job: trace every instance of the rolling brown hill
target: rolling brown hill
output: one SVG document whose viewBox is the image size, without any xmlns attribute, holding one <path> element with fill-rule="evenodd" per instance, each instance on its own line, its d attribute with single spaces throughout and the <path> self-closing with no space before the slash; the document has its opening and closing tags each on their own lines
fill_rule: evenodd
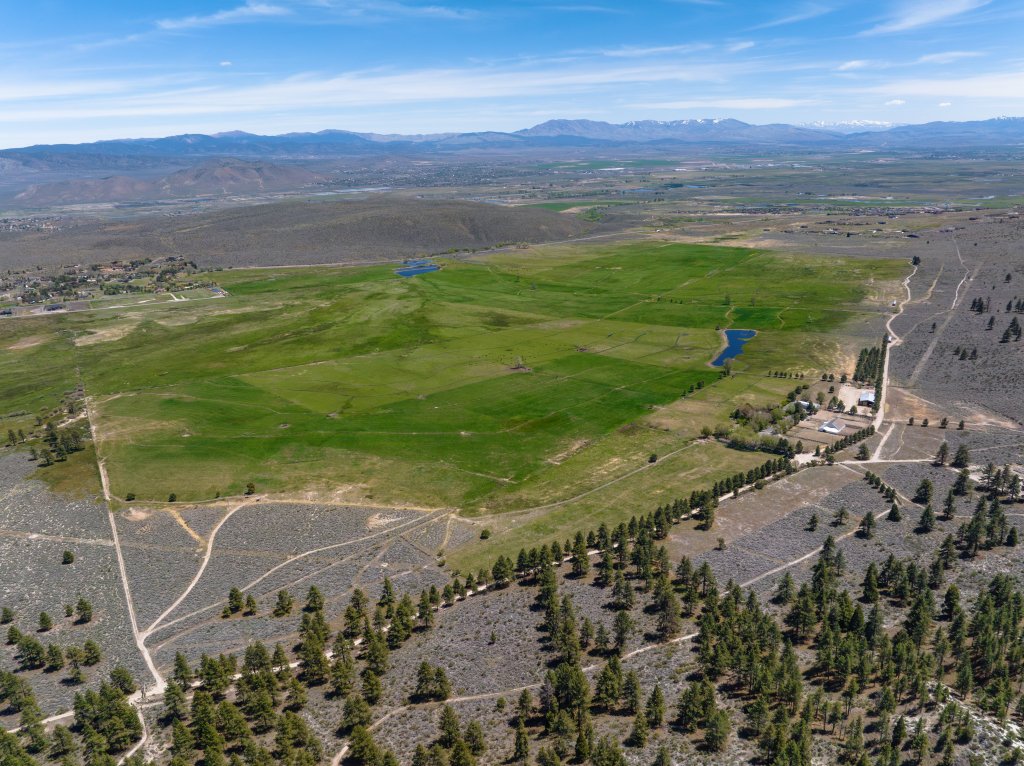
<svg viewBox="0 0 1024 766">
<path fill-rule="evenodd" d="M 181 255 L 203 267 L 225 267 L 385 261 L 443 252 L 452 249 L 481 249 L 505 243 L 555 241 L 576 237 L 590 229 L 577 218 L 540 209 L 506 207 L 462 201 L 428 201 L 389 195 L 363 200 L 294 200 L 175 218 L 142 218 L 131 221 L 89 224 L 57 232 L 0 233 L 0 269 L 17 269 L 37 265 L 66 265 L 136 258 Z"/>
<path fill-rule="evenodd" d="M 234 159 L 216 159 L 157 178 L 145 178 L 117 175 L 101 178 L 85 178 L 33 185 L 17 196 L 16 201 L 21 204 L 43 207 L 54 205 L 106 202 L 119 202 L 272 191 L 294 190 L 312 186 L 323 181 L 322 177 L 305 169 L 274 164 L 261 161 L 249 161 Z"/>
</svg>

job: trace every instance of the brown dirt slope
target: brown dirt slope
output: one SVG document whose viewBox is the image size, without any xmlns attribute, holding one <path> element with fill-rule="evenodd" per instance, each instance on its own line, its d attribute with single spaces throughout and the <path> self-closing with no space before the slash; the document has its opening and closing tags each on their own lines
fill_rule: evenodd
<svg viewBox="0 0 1024 766">
<path fill-rule="evenodd" d="M 85 225 L 59 232 L 0 234 L 0 263 L 5 268 L 23 268 L 35 265 L 63 265 L 171 255 L 181 255 L 203 267 L 226 267 L 384 261 L 462 249 L 482 249 L 504 243 L 557 241 L 583 234 L 587 225 L 575 218 L 537 209 L 518 208 L 459 201 L 426 201 L 387 195 L 364 200 L 310 200 L 273 203 L 192 216 Z"/>
</svg>

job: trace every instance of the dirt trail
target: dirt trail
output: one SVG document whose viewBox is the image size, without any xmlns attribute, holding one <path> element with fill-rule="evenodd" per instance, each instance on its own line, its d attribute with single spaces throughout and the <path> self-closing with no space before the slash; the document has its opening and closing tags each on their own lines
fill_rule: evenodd
<svg viewBox="0 0 1024 766">
<path fill-rule="evenodd" d="M 949 309 L 945 311 L 946 317 L 936 331 L 932 340 L 918 361 L 907 382 L 907 387 L 913 387 L 927 364 L 944 332 L 952 318 L 959 302 L 961 290 L 967 281 L 976 276 L 980 268 L 981 264 L 976 267 L 973 276 L 962 256 L 957 239 L 954 234 L 953 241 L 956 253 L 961 266 L 964 270 L 964 275 L 956 289 L 953 301 Z"/>
<path fill-rule="evenodd" d="M 892 328 L 892 323 L 903 314 L 906 306 L 912 300 L 912 292 L 910 286 L 910 281 L 917 273 L 919 267 L 915 265 L 912 272 L 903 281 L 903 286 L 906 292 L 906 297 L 899 303 L 898 310 L 886 322 L 886 329 L 887 337 L 891 338 L 887 346 L 883 362 L 881 394 L 878 404 L 878 409 L 872 424 L 878 433 L 884 422 L 886 400 L 891 381 L 889 373 L 891 352 L 893 348 L 902 344 L 902 338 L 896 335 Z M 880 456 L 883 447 L 894 429 L 894 423 L 890 425 L 876 447 L 872 457 L 876 459 Z"/>
<path fill-rule="evenodd" d="M 144 632 L 143 639 L 147 638 L 158 629 L 159 624 L 178 607 L 192 591 L 203 575 L 211 558 L 216 536 L 221 527 L 230 519 L 233 514 L 251 502 L 242 502 L 229 510 L 217 523 L 211 531 L 207 540 L 203 559 L 196 574 L 185 589 L 173 603 L 162 613 L 156 619 Z M 259 497 L 254 497 L 252 501 L 258 501 Z"/>
<path fill-rule="evenodd" d="M 436 511 L 424 518 L 417 518 L 389 528 L 358 538 L 306 551 L 291 557 L 276 565 L 254 580 L 241 587 L 242 592 L 248 592 L 261 582 L 280 569 L 309 556 L 328 551 L 375 539 L 395 533 L 399 530 L 431 522 L 444 515 L 448 515 L 452 511 Z M 216 608 L 223 603 L 219 601 L 162 624 L 154 623 L 147 632 L 147 637 L 197 615 Z M 202 575 L 201 571 L 189 586 L 189 591 Z M 164 639 L 163 643 L 167 643 L 173 636 Z M 208 553 L 212 552 L 212 535 L 211 542 Z M 164 617 L 171 613 L 166 611 Z"/>
</svg>

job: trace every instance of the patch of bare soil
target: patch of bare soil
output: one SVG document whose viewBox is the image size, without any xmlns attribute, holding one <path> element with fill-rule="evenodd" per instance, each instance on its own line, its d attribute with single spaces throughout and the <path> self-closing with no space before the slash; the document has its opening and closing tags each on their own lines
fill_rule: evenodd
<svg viewBox="0 0 1024 766">
<path fill-rule="evenodd" d="M 47 340 L 47 336 L 28 336 L 8 346 L 7 345 L 7 350 L 15 351 L 30 348 L 41 344 Z"/>
<path fill-rule="evenodd" d="M 93 345 L 99 343 L 116 341 L 126 336 L 138 326 L 140 320 L 136 319 L 132 321 L 111 325 L 104 328 L 90 331 L 89 334 L 81 336 L 75 338 L 74 342 L 76 346 L 84 346 Z"/>
<path fill-rule="evenodd" d="M 559 465 L 567 459 L 571 457 L 589 445 L 590 441 L 585 439 L 581 439 L 573 442 L 568 448 L 546 460 L 550 464 L 555 465 Z"/>
</svg>

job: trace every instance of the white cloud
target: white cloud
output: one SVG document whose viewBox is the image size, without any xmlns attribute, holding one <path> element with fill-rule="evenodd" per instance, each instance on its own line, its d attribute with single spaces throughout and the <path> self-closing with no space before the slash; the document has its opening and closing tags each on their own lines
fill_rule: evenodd
<svg viewBox="0 0 1024 766">
<path fill-rule="evenodd" d="M 973 51 L 950 51 L 946 52 L 924 55 L 918 58 L 915 63 L 920 64 L 944 64 L 953 63 L 965 59 L 980 57 L 985 54 Z"/>
<path fill-rule="evenodd" d="M 562 12 L 579 13 L 598 13 L 624 15 L 626 12 L 621 9 L 595 5 L 557 5 L 553 6 L 546 6 L 545 10 Z"/>
<path fill-rule="evenodd" d="M 632 108 L 665 109 L 675 110 L 704 108 L 746 110 L 777 109 L 811 105 L 819 102 L 811 100 L 776 98 L 725 98 L 721 99 L 700 99 L 665 102 L 631 104 Z"/>
<path fill-rule="evenodd" d="M 256 20 L 261 18 L 286 16 L 292 13 L 291 9 L 280 5 L 273 5 L 265 3 L 250 2 L 232 9 L 220 11 L 204 16 L 195 15 L 176 19 L 164 19 L 157 22 L 157 28 L 168 31 L 173 31 L 205 27 Z"/>
<path fill-rule="evenodd" d="M 866 60 L 850 60 L 841 64 L 837 67 L 837 71 L 850 71 L 864 68 L 869 66 L 870 62 Z"/>
<path fill-rule="evenodd" d="M 813 3 L 809 4 L 805 4 L 802 9 L 792 14 L 769 21 L 752 27 L 752 29 L 765 29 L 797 23 L 813 19 L 832 12 L 833 8 L 829 6 Z"/>
<path fill-rule="evenodd" d="M 749 49 L 755 47 L 755 42 L 751 41 L 740 41 L 727 46 L 727 51 L 734 53 Z"/>
<path fill-rule="evenodd" d="M 896 33 L 911 30 L 945 21 L 977 9 L 989 4 L 990 0 L 914 0 L 902 4 L 893 15 L 862 34 L 869 35 Z"/>
<path fill-rule="evenodd" d="M 672 54 L 691 53 L 711 49 L 710 44 L 697 43 L 693 44 L 686 44 L 666 46 L 653 46 L 649 47 L 635 46 L 629 46 L 599 51 L 604 56 L 620 58 L 642 58 L 652 56 Z"/>
<path fill-rule="evenodd" d="M 235 114 L 264 114 L 280 111 L 310 112 L 373 106 L 466 102 L 517 97 L 564 97 L 568 95 L 600 93 L 609 87 L 677 83 L 722 83 L 744 70 L 740 65 L 692 65 L 654 65 L 545 68 L 464 68 L 417 70 L 403 72 L 355 71 L 334 75 L 311 73 L 245 86 L 199 83 L 186 87 L 144 81 L 35 83 L 25 81 L 0 87 L 0 123 L 43 121 L 68 118 L 152 118 L 164 116 L 209 116 Z M 728 103 L 740 108 L 756 108 L 757 100 Z M 39 95 L 53 96 L 40 103 Z"/>
<path fill-rule="evenodd" d="M 946 101 L 944 102 L 940 102 L 938 105 L 939 107 L 944 108 L 951 107 L 953 103 Z"/>
<path fill-rule="evenodd" d="M 885 106 L 901 106 L 906 104 L 906 101 L 902 99 L 892 99 L 885 102 Z"/>
<path fill-rule="evenodd" d="M 224 67 L 229 67 L 233 65 L 233 62 L 228 60 L 223 60 L 219 62 L 219 66 Z"/>
<path fill-rule="evenodd" d="M 328 12 L 327 18 L 343 21 L 356 22 L 377 22 L 392 18 L 402 17 L 462 20 L 473 18 L 479 15 L 477 11 L 438 5 L 422 5 L 391 0 L 280 0 L 314 7 Z M 588 12 L 606 12 L 615 10 L 598 5 L 582 5 L 576 4 L 551 7 L 558 10 Z"/>
<path fill-rule="evenodd" d="M 884 95 L 915 96 L 945 99 L 956 98 L 1005 100 L 1006 99 L 1024 99 L 1024 71 L 1019 70 L 989 73 L 954 79 L 944 78 L 929 79 L 925 78 L 897 80 L 867 90 Z"/>
</svg>

